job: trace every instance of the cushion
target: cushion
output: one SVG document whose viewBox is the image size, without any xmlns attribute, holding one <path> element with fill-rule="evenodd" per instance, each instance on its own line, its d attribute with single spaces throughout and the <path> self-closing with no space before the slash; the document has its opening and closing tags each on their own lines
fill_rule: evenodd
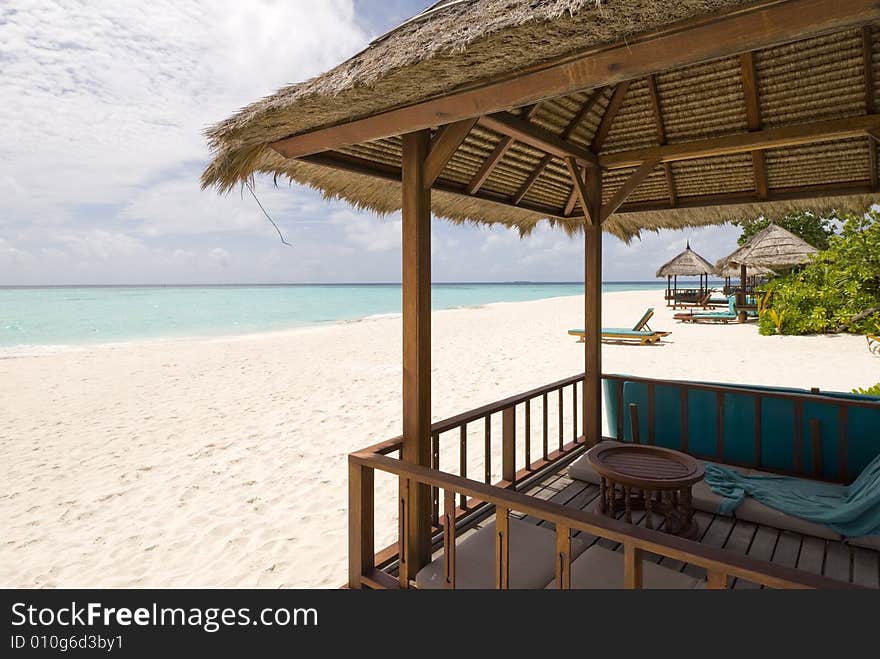
<svg viewBox="0 0 880 659">
<path fill-rule="evenodd" d="M 571 564 L 571 589 L 624 589 L 624 554 L 607 549 L 598 545 L 593 545 Z M 643 587 L 647 589 L 692 589 L 705 587 L 704 581 L 645 560 L 643 564 Z M 556 588 L 555 576 L 553 581 L 545 587 L 549 589 Z"/>
<path fill-rule="evenodd" d="M 792 516 L 767 506 L 751 497 L 746 497 L 744 501 L 734 512 L 736 518 L 781 529 L 832 540 L 841 540 L 841 535 L 822 525 Z M 718 513 L 718 506 L 722 498 L 714 492 L 704 480 L 692 486 L 693 508 L 710 513 Z M 568 472 L 570 478 L 598 484 L 599 477 L 585 456 L 583 456 L 570 465 Z M 851 544 L 875 549 L 880 548 L 880 538 L 865 537 L 850 540 Z M 756 474 L 768 473 L 756 470 L 736 468 L 743 473 Z"/>
<path fill-rule="evenodd" d="M 551 580 L 555 582 L 556 574 L 556 534 L 554 530 L 511 517 L 509 521 L 509 588 L 514 589 L 541 589 Z M 466 538 L 456 545 L 456 589 L 495 589 L 495 559 L 496 525 L 492 522 Z M 444 557 L 441 555 L 416 574 L 416 585 L 423 589 L 445 589 L 443 574 Z M 587 544 L 574 538 L 571 543 L 571 553 L 572 559 L 582 554 Z"/>
<path fill-rule="evenodd" d="M 796 533 L 832 540 L 841 540 L 840 534 L 822 525 L 779 511 L 764 504 L 748 496 L 734 511 L 736 518 L 780 529 L 792 531 Z"/>
</svg>

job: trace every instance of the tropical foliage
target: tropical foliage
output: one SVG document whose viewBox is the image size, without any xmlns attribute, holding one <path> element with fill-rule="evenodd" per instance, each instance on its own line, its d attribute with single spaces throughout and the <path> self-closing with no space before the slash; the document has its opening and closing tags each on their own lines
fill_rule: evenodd
<svg viewBox="0 0 880 659">
<path fill-rule="evenodd" d="M 838 218 L 834 215 L 817 215 L 808 211 L 789 214 L 781 218 L 773 219 L 773 223 L 785 229 L 821 251 L 829 248 L 829 239 L 834 233 L 833 222 Z M 753 220 L 745 220 L 733 221 L 734 225 L 741 227 L 742 233 L 738 240 L 738 244 L 742 246 L 754 235 L 768 226 L 771 222 L 771 218 L 761 217 Z"/>
<path fill-rule="evenodd" d="M 852 393 L 875 396 L 880 396 L 880 383 L 879 383 L 867 388 L 856 388 L 852 390 Z"/>
<path fill-rule="evenodd" d="M 839 234 L 833 234 L 828 239 L 828 248 L 814 256 L 808 265 L 794 273 L 773 279 L 762 301 L 763 312 L 759 318 L 759 327 L 762 334 L 802 334 L 845 331 L 865 334 L 874 332 L 880 319 L 880 213 L 872 210 L 866 216 L 846 215 L 838 217 L 843 223 Z"/>
</svg>

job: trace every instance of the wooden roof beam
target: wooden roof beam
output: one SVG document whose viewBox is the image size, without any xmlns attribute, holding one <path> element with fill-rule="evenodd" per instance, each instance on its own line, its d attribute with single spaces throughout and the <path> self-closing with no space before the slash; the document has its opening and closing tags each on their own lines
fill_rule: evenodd
<svg viewBox="0 0 880 659">
<path fill-rule="evenodd" d="M 658 159 L 647 161 L 641 165 L 629 177 L 606 204 L 602 206 L 601 213 L 601 222 L 605 222 L 610 216 L 618 210 L 637 187 L 649 176 L 659 163 Z"/>
<path fill-rule="evenodd" d="M 561 158 L 575 158 L 581 165 L 592 166 L 597 166 L 597 159 L 594 153 L 563 139 L 544 129 L 529 123 L 507 112 L 501 112 L 479 118 L 478 122 L 481 126 L 508 136 L 514 139 L 551 155 Z"/>
<path fill-rule="evenodd" d="M 745 153 L 758 149 L 771 149 L 864 136 L 873 131 L 880 131 L 880 115 L 871 115 L 829 120 L 760 130 L 751 132 L 620 152 L 599 156 L 600 166 L 607 169 L 619 169 L 636 167 L 647 161 L 656 159 L 662 163 L 673 162 L 731 154 Z"/>
<path fill-rule="evenodd" d="M 876 113 L 875 91 L 873 69 L 873 43 L 871 27 L 866 25 L 861 28 L 865 87 L 865 103 L 866 113 L 870 115 Z M 869 135 L 868 143 L 869 151 L 869 166 L 871 185 L 871 190 L 877 190 L 880 185 L 880 176 L 878 162 L 877 143 L 873 136 Z"/>
<path fill-rule="evenodd" d="M 880 4 L 863 0 L 800 0 L 794 3 L 775 0 L 758 0 L 746 6 L 739 5 L 690 20 L 682 21 L 627 40 L 564 57 L 435 98 L 378 114 L 348 119 L 335 125 L 291 136 L 271 143 L 270 147 L 286 158 L 292 158 L 402 134 L 577 92 L 585 88 L 612 85 L 648 74 L 733 55 L 834 31 L 860 26 L 880 19 Z"/>
<path fill-rule="evenodd" d="M 629 87 L 629 81 L 624 81 L 616 86 L 605 112 L 593 138 L 591 145 L 591 151 L 598 153 L 601 149 L 610 131 L 615 118 L 623 103 Z"/>
<path fill-rule="evenodd" d="M 789 201 L 834 196 L 866 194 L 871 193 L 869 181 L 859 181 L 780 188 L 772 189 L 766 200 L 759 200 L 755 192 L 749 191 L 689 196 L 679 198 L 679 208 L 716 207 L 720 205 L 752 204 L 762 202 Z M 649 200 L 622 204 L 616 213 L 639 212 L 665 210 L 671 208 L 665 200 Z"/>
<path fill-rule="evenodd" d="M 604 88 L 597 88 L 592 93 L 581 108 L 573 117 L 567 125 L 561 136 L 564 140 L 568 141 L 578 127 L 583 121 L 604 93 Z M 539 162 L 513 197 L 513 203 L 519 204 L 531 188 L 535 181 L 538 179 L 552 159 L 550 155 L 545 155 Z"/>
<path fill-rule="evenodd" d="M 322 153 L 301 157 L 301 161 L 322 166 L 399 183 L 402 179 L 402 172 L 400 167 L 377 162 L 363 158 L 335 151 L 327 151 Z M 439 191 L 464 197 L 468 197 L 508 207 L 531 211 L 550 217 L 558 219 L 571 219 L 565 217 L 562 209 L 535 203 L 523 203 L 515 206 L 506 196 L 485 191 L 481 191 L 472 195 L 467 193 L 465 186 L 438 178 L 433 185 L 433 189 Z"/>
<path fill-rule="evenodd" d="M 757 75 L 754 52 L 745 52 L 740 57 L 748 127 L 750 131 L 761 130 L 761 117 Z M 768 195 L 768 185 L 765 156 L 762 150 L 754 150 L 752 154 L 754 176 L 756 193 L 759 199 L 766 199 Z"/>
<path fill-rule="evenodd" d="M 431 146 L 424 165 L 424 185 L 430 188 L 446 166 L 478 121 L 473 118 L 460 121 L 443 127 Z"/>
<path fill-rule="evenodd" d="M 499 142 L 491 153 L 483 163 L 478 171 L 471 180 L 467 188 L 469 194 L 473 194 L 477 192 L 491 175 L 494 170 L 503 158 L 509 149 L 515 142 L 514 138 L 509 136 L 505 135 Z M 524 108 L 521 116 L 530 121 L 537 113 L 540 108 L 540 103 L 536 103 Z"/>
<path fill-rule="evenodd" d="M 600 217 L 594 217 L 590 209 L 593 209 L 583 172 L 576 162 L 573 158 L 566 158 L 564 161 L 573 184 L 573 192 L 583 211 L 588 224 L 593 225 L 600 223 Z M 568 215 L 573 209 L 573 205 L 570 198 L 569 203 L 571 210 L 567 206 L 566 210 Z"/>
<path fill-rule="evenodd" d="M 647 77 L 647 82 L 657 130 L 658 142 L 661 146 L 667 144 L 667 138 L 664 119 L 655 77 L 653 74 Z M 667 184 L 671 207 L 675 207 L 677 194 L 673 171 L 670 163 L 663 163 L 664 172 Z"/>
</svg>

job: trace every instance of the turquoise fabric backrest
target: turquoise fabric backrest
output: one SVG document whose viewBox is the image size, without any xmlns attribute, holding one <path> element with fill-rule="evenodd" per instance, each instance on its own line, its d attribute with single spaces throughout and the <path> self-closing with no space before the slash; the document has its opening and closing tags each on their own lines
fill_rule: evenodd
<svg viewBox="0 0 880 659">
<path fill-rule="evenodd" d="M 817 475 L 811 431 L 818 430 L 820 469 L 817 474 L 829 480 L 852 481 L 880 452 L 880 398 L 837 392 L 815 394 L 803 389 L 735 385 L 740 391 L 709 391 L 692 385 L 707 384 L 724 387 L 722 383 L 659 383 L 646 380 L 627 380 L 623 375 L 621 380 L 604 379 L 603 390 L 609 436 L 631 442 L 632 434 L 629 405 L 634 402 L 638 409 L 639 434 L 642 443 L 649 443 L 650 414 L 653 409 L 653 444 L 683 450 L 704 458 L 804 475 Z M 847 400 L 877 402 L 876 406 L 855 406 L 841 404 Z M 778 392 L 792 394 L 794 399 L 780 398 L 769 394 Z"/>
</svg>

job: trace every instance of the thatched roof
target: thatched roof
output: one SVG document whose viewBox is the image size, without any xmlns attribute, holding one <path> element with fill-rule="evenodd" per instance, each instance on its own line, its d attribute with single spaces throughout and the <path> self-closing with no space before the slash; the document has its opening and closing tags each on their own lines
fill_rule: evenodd
<svg viewBox="0 0 880 659">
<path fill-rule="evenodd" d="M 758 266 L 747 267 L 747 276 L 752 277 L 766 277 L 776 275 L 775 271 L 769 268 Z M 722 270 L 718 270 L 717 274 L 722 277 L 739 278 L 741 274 L 739 265 L 732 263 L 728 263 L 726 267 Z"/>
<path fill-rule="evenodd" d="M 657 277 L 677 276 L 696 276 L 714 274 L 716 269 L 705 259 L 691 249 L 688 241 L 688 243 L 685 250 L 659 268 L 656 274 Z"/>
<path fill-rule="evenodd" d="M 225 193 L 261 173 L 312 187 L 361 208 L 387 214 L 401 208 L 400 194 L 401 138 L 393 136 L 338 148 L 337 152 L 385 171 L 384 180 L 357 170 L 337 170 L 313 159 L 285 159 L 269 146 L 272 142 L 440 97 L 552 61 L 625 43 L 666 25 L 752 2 L 743 0 L 447 0 L 377 40 L 360 53 L 321 76 L 285 87 L 206 130 L 213 158 L 201 177 L 204 185 Z M 860 211 L 879 199 L 871 170 L 873 139 L 852 137 L 764 150 L 766 193 L 756 191 L 756 173 L 750 153 L 688 159 L 657 167 L 603 226 L 608 231 L 627 240 L 642 229 L 683 228 L 785 213 L 799 209 Z M 434 214 L 457 222 L 501 223 L 527 233 L 543 218 L 572 232 L 582 227 L 584 212 L 574 201 L 573 185 L 562 160 L 553 156 L 542 169 L 543 152 L 514 140 L 475 194 L 467 192 L 485 161 L 506 138 L 477 124 L 442 172 L 431 201 Z M 603 156 L 646 147 L 745 133 L 750 130 L 740 56 L 730 56 L 631 80 L 598 155 Z M 866 115 L 863 33 L 857 27 L 755 51 L 754 58 L 762 129 Z M 609 85 L 541 101 L 530 122 L 589 150 L 616 91 Z M 620 168 L 605 172 L 603 198 L 609 200 L 635 168 Z M 874 57 L 870 69 L 875 80 L 880 72 L 880 59 Z M 870 28 L 868 40 L 876 44 L 880 31 Z"/>
<path fill-rule="evenodd" d="M 716 268 L 720 271 L 725 271 L 732 266 L 763 267 L 775 270 L 783 270 L 807 263 L 811 255 L 817 253 L 817 249 L 778 225 L 771 223 L 768 227 L 755 234 L 749 241 L 731 254 L 716 263 Z"/>
</svg>

